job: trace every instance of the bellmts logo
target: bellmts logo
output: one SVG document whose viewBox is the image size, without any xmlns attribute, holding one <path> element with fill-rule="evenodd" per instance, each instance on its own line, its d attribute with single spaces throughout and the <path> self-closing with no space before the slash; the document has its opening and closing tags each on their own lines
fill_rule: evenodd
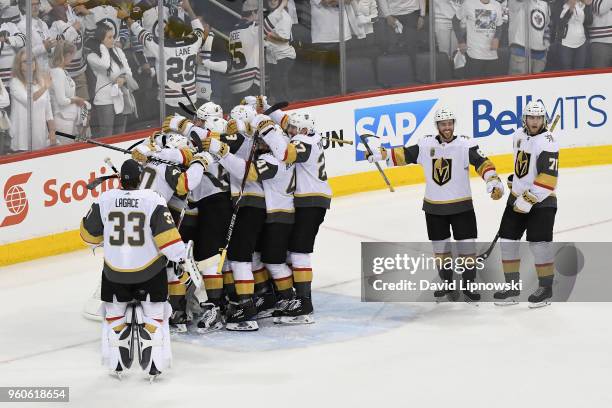
<svg viewBox="0 0 612 408">
<path fill-rule="evenodd" d="M 11 214 L 4 218 L 4 219 L 0 225 L 0 228 L 15 225 L 21 223 L 27 216 L 29 205 L 26 194 L 21 185 L 27 183 L 32 173 L 28 172 L 12 176 L 6 181 L 4 188 L 4 198 L 8 210 Z"/>
<path fill-rule="evenodd" d="M 536 99 L 544 104 L 549 122 L 558 114 L 561 116 L 560 129 L 572 128 L 577 129 L 583 127 L 600 127 L 607 123 L 607 114 L 603 105 L 606 99 L 605 95 L 581 95 L 560 97 L 548 102 Z M 518 128 L 522 126 L 522 111 L 524 106 L 533 99 L 532 94 L 523 96 L 516 96 L 514 110 L 503 110 L 499 113 L 495 112 L 493 103 L 486 99 L 476 99 L 472 101 L 473 119 L 473 132 L 475 138 L 489 136 L 496 133 L 502 135 L 510 135 Z"/>
<path fill-rule="evenodd" d="M 359 135 L 372 134 L 381 137 L 382 146 L 387 147 L 391 147 L 404 146 L 415 132 L 438 100 L 436 99 L 426 100 L 358 109 L 355 110 L 355 149 L 361 143 Z M 356 149 L 355 157 L 357 161 L 364 160 L 364 152 Z"/>
</svg>

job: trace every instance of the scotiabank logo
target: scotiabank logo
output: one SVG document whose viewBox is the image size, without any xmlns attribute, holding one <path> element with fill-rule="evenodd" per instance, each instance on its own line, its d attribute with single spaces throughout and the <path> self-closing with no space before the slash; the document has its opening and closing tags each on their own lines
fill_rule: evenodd
<svg viewBox="0 0 612 408">
<path fill-rule="evenodd" d="M 4 188 L 4 198 L 7 208 L 11 215 L 6 216 L 0 225 L 0 228 L 15 225 L 21 223 L 27 216 L 29 205 L 26 194 L 22 186 L 24 184 L 28 181 L 32 173 L 28 172 L 12 176 L 6 181 Z"/>
<path fill-rule="evenodd" d="M 97 177 L 96 173 L 92 171 L 89 175 L 89 179 L 80 179 L 69 181 L 61 181 L 55 178 L 46 180 L 43 185 L 43 191 L 45 198 L 43 203 L 45 207 L 53 207 L 59 204 L 69 204 L 73 202 L 79 202 L 89 198 L 98 198 L 100 193 L 118 187 L 119 183 L 118 179 L 114 178 L 106 180 L 93 190 L 88 190 L 87 184 L 92 182 Z M 102 176 L 106 173 L 106 167 L 101 167 L 99 171 Z"/>
</svg>

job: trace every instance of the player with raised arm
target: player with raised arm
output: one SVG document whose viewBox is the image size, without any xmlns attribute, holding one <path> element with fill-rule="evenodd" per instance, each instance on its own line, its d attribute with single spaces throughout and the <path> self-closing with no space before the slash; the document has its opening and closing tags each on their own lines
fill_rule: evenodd
<svg viewBox="0 0 612 408">
<path fill-rule="evenodd" d="M 193 276 L 199 272 L 180 236 L 163 198 L 156 191 L 138 189 L 141 179 L 141 167 L 135 160 L 129 159 L 123 163 L 120 174 L 121 188 L 104 192 L 82 220 L 80 230 L 82 239 L 89 244 L 104 246 L 104 266 L 102 276 L 101 296 L 103 303 L 103 320 L 102 349 L 103 363 L 120 377 L 125 369 L 131 368 L 134 350 L 138 352 L 140 366 L 149 374 L 151 381 L 172 363 L 168 322 L 172 310 L 167 300 L 166 262 L 170 260 L 178 263 L 183 273 Z"/>
<path fill-rule="evenodd" d="M 166 71 L 166 84 L 159 84 L 165 86 L 165 101 L 168 114 L 182 112 L 178 103 L 190 104 L 188 98 L 183 95 L 181 89 L 184 89 L 193 101 L 196 97 L 196 75 L 197 55 L 208 34 L 200 21 L 195 14 L 188 0 L 183 0 L 182 6 L 191 18 L 191 32 L 184 22 L 177 17 L 173 16 L 169 18 L 164 28 L 165 32 L 164 52 Z M 155 39 L 154 35 L 129 17 L 127 23 L 133 33 L 149 53 L 159 60 L 159 41 Z M 158 71 L 158 83 L 161 78 Z"/>
<path fill-rule="evenodd" d="M 528 298 L 531 308 L 548 305 L 552 294 L 552 287 L 554 275 L 554 256 L 552 244 L 554 222 L 557 209 L 556 189 L 558 180 L 559 148 L 548 127 L 545 108 L 540 102 L 532 101 L 527 104 L 523 111 L 523 126 L 513 134 L 514 172 L 510 177 L 511 190 L 501 222 L 499 232 L 504 276 L 507 283 L 519 282 L 520 273 L 519 241 L 525 232 L 534 259 L 540 287 Z M 496 304 L 514 304 L 521 291 L 511 289 L 495 293 Z"/>
<path fill-rule="evenodd" d="M 487 190 L 493 200 L 498 200 L 504 195 L 504 188 L 493 164 L 480 150 L 476 142 L 468 137 L 455 135 L 456 119 L 454 113 L 447 108 L 441 108 L 435 113 L 434 121 L 438 135 L 426 135 L 413 145 L 388 149 L 381 147 L 375 150 L 372 155 L 366 154 L 368 161 L 386 160 L 388 166 L 400 166 L 410 164 L 418 164 L 423 167 L 426 180 L 425 195 L 423 205 L 429 238 L 432 242 L 435 256 L 439 259 L 439 276 L 447 286 L 434 292 L 434 298 L 440 298 L 446 296 L 449 300 L 456 301 L 458 293 L 449 285 L 453 280 L 453 269 L 448 268 L 451 251 L 451 227 L 460 257 L 464 258 L 463 263 L 466 267 L 462 275 L 464 286 L 463 294 L 467 302 L 476 302 L 480 300 L 480 293 L 467 289 L 467 284 L 474 281 L 476 276 L 475 259 L 476 253 L 477 223 L 472 201 L 469 177 L 469 165 L 473 166 L 486 183 Z"/>
</svg>

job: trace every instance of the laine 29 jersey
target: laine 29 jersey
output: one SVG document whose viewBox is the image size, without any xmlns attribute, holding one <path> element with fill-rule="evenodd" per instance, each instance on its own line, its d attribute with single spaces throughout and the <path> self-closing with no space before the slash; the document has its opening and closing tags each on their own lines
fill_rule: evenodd
<svg viewBox="0 0 612 408">
<path fill-rule="evenodd" d="M 513 134 L 514 170 L 511 193 L 508 199 L 508 205 L 512 206 L 517 197 L 529 192 L 537 198 L 537 202 L 532 207 L 557 207 L 556 191 L 558 174 L 559 159 L 558 154 L 559 148 L 551 133 L 547 130 L 535 136 L 529 136 L 522 127 Z"/>
<path fill-rule="evenodd" d="M 415 163 L 419 164 L 423 167 L 426 180 L 426 186 L 423 209 L 427 213 L 439 215 L 448 215 L 464 212 L 473 209 L 469 176 L 469 165 L 474 166 L 478 174 L 485 180 L 489 180 L 496 172 L 493 164 L 480 150 L 475 142 L 466 136 L 454 136 L 450 142 L 443 142 L 440 136 L 428 135 L 419 140 L 417 144 L 407 147 L 397 147 L 390 150 L 387 160 L 388 165 L 394 166 Z"/>
<path fill-rule="evenodd" d="M 165 103 L 170 106 L 178 107 L 180 101 L 187 105 L 190 101 L 180 92 L 183 87 L 194 101 L 196 97 L 196 79 L 197 57 L 200 48 L 204 40 L 204 29 L 201 23 L 198 19 L 193 19 L 191 22 L 193 29 L 193 33 L 181 40 L 175 42 L 167 38 L 164 42 L 164 51 L 166 71 L 166 81 L 171 81 L 177 85 L 170 87 L 166 82 L 165 86 Z M 137 22 L 132 25 L 132 32 L 138 38 L 138 42 L 158 60 L 159 48 L 158 43 L 150 32 L 141 27 Z M 160 78 L 158 71 L 158 83 Z"/>
<path fill-rule="evenodd" d="M 231 65 L 228 71 L 230 91 L 234 94 L 245 92 L 250 89 L 253 85 L 260 86 L 259 53 L 259 28 L 255 22 L 241 22 L 230 32 L 229 45 L 229 51 L 231 55 Z"/>
<path fill-rule="evenodd" d="M 132 190 L 112 189 L 101 194 L 98 203 L 92 204 L 91 208 L 81 222 L 80 232 L 83 240 L 90 244 L 104 244 L 104 273 L 111 282 L 130 284 L 146 282 L 166 267 L 166 257 L 175 262 L 185 257 L 185 248 L 171 215 L 162 197 L 152 190 Z"/>
</svg>

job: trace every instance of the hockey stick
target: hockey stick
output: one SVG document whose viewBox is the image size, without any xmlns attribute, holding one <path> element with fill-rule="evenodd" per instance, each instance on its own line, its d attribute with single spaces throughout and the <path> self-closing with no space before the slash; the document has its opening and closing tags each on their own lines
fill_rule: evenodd
<svg viewBox="0 0 612 408">
<path fill-rule="evenodd" d="M 181 88 L 181 91 L 183 95 L 187 98 L 194 112 L 197 112 L 197 109 L 191 98 L 187 92 L 185 88 Z M 194 115 L 195 117 L 195 114 Z"/>
<path fill-rule="evenodd" d="M 347 144 L 349 145 L 353 145 L 354 143 L 353 141 L 330 137 L 322 137 L 322 139 L 323 139 L 340 144 L 341 145 Z"/>
<path fill-rule="evenodd" d="M 238 198 L 234 206 L 227 233 L 225 246 L 221 250 L 219 262 L 217 268 L 217 274 L 222 274 L 222 269 L 227 255 L 227 251 L 233 232 L 234 227 L 239 209 L 239 203 L 242 198 L 250 167 L 253 161 L 256 150 L 259 137 L 259 133 L 255 132 L 253 139 L 253 144 L 245 165 L 245 169 Z M 265 115 L 269 115 L 277 110 L 282 109 L 290 104 L 287 102 L 278 102 L 270 107 L 262 113 Z"/>
<path fill-rule="evenodd" d="M 79 142 L 87 143 L 95 145 L 113 150 L 118 151 L 125 154 L 132 154 L 131 150 L 121 148 L 91 139 L 85 139 L 69 134 L 60 131 L 56 131 L 56 134 Z M 186 168 L 182 164 L 154 157 L 149 157 L 148 160 L 157 163 L 161 163 L 179 167 L 183 169 Z"/>
<path fill-rule="evenodd" d="M 390 192 L 394 192 L 395 191 L 389 180 L 378 162 L 374 162 L 375 165 L 385 182 L 389 188 Z M 361 140 L 369 154 L 373 156 L 373 153 L 367 142 L 367 137 L 377 137 L 373 135 L 359 135 L 360 140 Z"/>
<path fill-rule="evenodd" d="M 500 237 L 499 229 L 493 240 L 487 249 L 480 255 L 476 258 L 482 258 L 480 259 L 485 260 L 489 257 L 493 250 L 496 244 Z M 550 132 L 552 133 L 556 127 L 560 119 L 560 115 L 558 114 L 553 121 L 552 126 L 551 124 Z"/>
</svg>

